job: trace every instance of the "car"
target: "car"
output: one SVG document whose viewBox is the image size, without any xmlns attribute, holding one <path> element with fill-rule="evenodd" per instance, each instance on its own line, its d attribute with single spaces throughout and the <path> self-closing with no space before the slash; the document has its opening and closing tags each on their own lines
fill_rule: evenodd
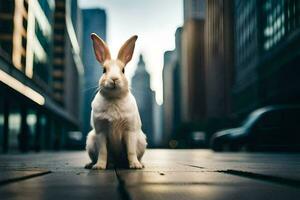
<svg viewBox="0 0 300 200">
<path fill-rule="evenodd" d="M 210 142 L 211 148 L 216 151 L 226 151 L 224 150 L 235 151 L 243 150 L 252 151 L 300 151 L 300 106 L 295 106 L 279 105 L 277 106 L 270 106 L 261 108 L 252 112 L 242 124 L 240 127 L 219 131 L 212 135 Z"/>
</svg>

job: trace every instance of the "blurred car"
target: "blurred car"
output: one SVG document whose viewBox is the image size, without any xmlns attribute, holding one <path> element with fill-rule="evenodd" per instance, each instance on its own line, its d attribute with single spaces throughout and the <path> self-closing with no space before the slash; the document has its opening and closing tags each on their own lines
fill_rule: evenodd
<svg viewBox="0 0 300 200">
<path fill-rule="evenodd" d="M 212 136 L 210 144 L 212 149 L 216 151 L 227 151 L 225 150 L 234 151 L 242 150 L 255 151 L 274 151 L 278 150 L 287 151 L 300 150 L 300 106 L 269 106 L 256 110 L 250 114 L 240 127 L 236 128 L 228 129 L 217 132 Z"/>
</svg>

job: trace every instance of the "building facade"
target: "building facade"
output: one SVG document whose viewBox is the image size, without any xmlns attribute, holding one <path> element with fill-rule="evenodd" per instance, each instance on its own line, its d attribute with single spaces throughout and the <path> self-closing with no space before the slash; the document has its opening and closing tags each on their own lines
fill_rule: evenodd
<svg viewBox="0 0 300 200">
<path fill-rule="evenodd" d="M 205 111 L 206 113 L 205 104 L 205 82 L 204 53 L 204 27 L 205 21 L 203 16 L 205 16 L 205 8 L 200 6 L 196 7 L 200 9 L 186 9 L 194 7 L 188 4 L 202 5 L 204 7 L 205 1 L 188 1 L 184 1 L 184 8 L 185 16 L 190 16 L 185 18 L 182 34 L 182 58 L 181 83 L 181 118 L 183 122 L 195 122 L 205 118 Z M 190 11 L 193 14 L 189 14 Z"/>
<path fill-rule="evenodd" d="M 234 3 L 234 52 L 235 74 L 233 90 L 232 95 L 233 93 L 232 109 L 233 113 L 237 115 L 243 115 L 248 112 L 254 109 L 258 106 L 258 84 L 257 66 L 259 61 L 260 53 L 259 23 L 259 12 L 258 1 L 254 0 L 248 1 L 241 1 L 235 0 Z"/>
<path fill-rule="evenodd" d="M 175 109 L 174 96 L 174 87 L 175 89 L 174 80 L 174 72 L 176 65 L 177 61 L 176 54 L 175 50 L 173 51 L 166 51 L 164 54 L 163 78 L 163 125 L 164 139 L 165 145 L 167 145 L 169 141 L 174 130 L 173 118 L 175 114 L 174 112 L 176 108 Z"/>
<path fill-rule="evenodd" d="M 84 90 L 80 93 L 84 96 L 83 105 L 83 115 L 82 113 L 83 119 L 83 132 L 85 136 L 91 129 L 90 125 L 91 103 L 97 91 L 98 87 L 98 82 L 102 74 L 102 69 L 100 64 L 95 58 L 91 39 L 90 38 L 91 33 L 95 33 L 101 37 L 105 42 L 107 38 L 106 35 L 107 24 L 106 14 L 105 10 L 97 8 L 97 9 L 82 9 L 83 21 L 83 61 L 85 68 L 85 75 Z"/>
<path fill-rule="evenodd" d="M 233 93 L 235 98 L 234 107 L 234 112 L 240 116 L 244 116 L 256 108 L 268 105 L 277 104 L 299 104 L 300 100 L 299 89 L 299 71 L 298 62 L 299 53 L 298 49 L 300 36 L 299 31 L 300 24 L 298 19 L 300 12 L 299 2 L 294 0 L 284 0 L 272 1 L 268 0 L 260 1 L 241 1 L 235 0 L 235 43 L 236 79 Z"/>
<path fill-rule="evenodd" d="M 153 134 L 153 140 L 152 138 L 153 147 L 163 147 L 164 145 L 164 138 L 163 138 L 165 134 L 163 131 L 163 119 L 164 121 L 163 114 L 163 105 L 161 105 L 157 104 L 156 99 L 154 94 L 153 97 Z"/>
<path fill-rule="evenodd" d="M 300 63 L 299 58 L 300 54 L 299 50 L 300 40 L 300 2 L 296 0 L 279 0 L 275 1 L 265 0 L 258 3 L 259 9 L 260 24 L 259 29 L 259 37 L 261 40 L 260 53 L 261 51 L 260 61 L 257 69 L 258 77 L 258 98 L 259 106 L 263 106 L 273 104 L 300 104 L 300 82 L 299 78 L 300 74 L 300 69 L 299 67 Z"/>
<path fill-rule="evenodd" d="M 55 40 L 56 36 L 55 25 L 56 16 L 57 12 L 56 8 L 57 4 L 54 0 L 48 0 L 36 1 L 38 0 L 26 1 L 21 0 L 19 1 L 6 1 L 0 5 L 0 96 L 0 148 L 2 152 L 23 151 L 50 149 L 58 149 L 66 147 L 68 139 L 68 132 L 76 130 L 80 130 L 80 120 L 77 112 L 79 104 L 73 101 L 75 105 L 70 104 L 70 99 L 78 98 L 79 81 L 73 82 L 73 85 L 68 84 L 68 78 L 64 79 L 64 86 L 68 87 L 69 95 L 64 91 L 65 100 L 59 101 L 56 97 L 55 86 L 55 63 L 56 53 L 54 49 L 56 48 Z M 79 80 L 82 66 L 73 65 L 71 70 L 61 71 L 63 78 L 71 71 L 75 71 L 73 78 Z M 68 19 L 67 14 L 63 13 L 62 19 Z M 62 59 L 64 60 L 71 59 L 75 60 L 74 56 Z M 67 31 L 66 34 L 69 38 L 74 37 Z M 69 52 L 75 52 L 72 47 L 70 47 Z M 65 4 L 70 5 L 71 1 L 66 1 Z M 80 60 L 79 53 L 77 58 Z M 70 23 L 68 26 L 73 27 Z"/>
<path fill-rule="evenodd" d="M 181 98 L 180 94 L 181 88 L 181 52 L 182 54 L 181 47 L 182 31 L 182 27 L 178 27 L 176 31 L 175 36 L 175 49 L 172 51 L 166 51 L 164 55 L 163 79 L 163 102 L 164 100 L 163 109 L 163 117 L 164 125 L 163 129 L 164 135 L 164 140 L 167 144 L 174 135 L 175 135 L 176 131 L 181 124 Z"/>
<path fill-rule="evenodd" d="M 205 35 L 205 60 L 206 104 L 206 115 L 208 119 L 211 118 L 220 119 L 229 117 L 231 110 L 231 94 L 233 83 L 233 72 L 234 66 L 233 53 L 234 55 L 233 46 L 233 0 L 206 0 L 206 12 Z"/>
<path fill-rule="evenodd" d="M 148 146 L 151 147 L 154 145 L 154 130 L 153 113 L 154 107 L 153 109 L 154 92 L 151 90 L 150 85 L 150 76 L 146 69 L 145 63 L 142 55 L 140 55 L 137 68 L 133 77 L 132 78 L 131 82 L 132 92 L 136 100 L 138 107 L 142 123 L 142 129 L 145 134 L 146 134 L 147 138 Z"/>
<path fill-rule="evenodd" d="M 205 17 L 205 0 L 185 0 L 183 1 L 184 17 L 184 21 L 186 21 L 192 19 L 204 19 Z"/>
</svg>

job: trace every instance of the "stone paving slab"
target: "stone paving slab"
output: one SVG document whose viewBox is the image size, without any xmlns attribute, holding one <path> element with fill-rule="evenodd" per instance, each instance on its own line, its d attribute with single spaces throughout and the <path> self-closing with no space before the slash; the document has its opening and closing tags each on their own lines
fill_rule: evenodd
<svg viewBox="0 0 300 200">
<path fill-rule="evenodd" d="M 196 167 L 203 167 L 203 168 L 217 171 L 220 170 L 232 170 L 248 172 L 267 175 L 272 176 L 291 179 L 300 181 L 300 154 L 291 154 L 259 153 L 214 153 L 210 152 L 205 157 L 201 158 L 198 157 L 197 159 L 193 158 L 186 161 L 187 164 L 193 165 Z"/>
<path fill-rule="evenodd" d="M 0 186 L 3 185 L 19 181 L 25 180 L 31 178 L 41 176 L 50 173 L 50 171 L 46 170 L 33 170 L 27 169 L 29 170 L 5 170 L 1 171 L 0 176 Z"/>
<path fill-rule="evenodd" d="M 108 171 L 110 172 L 88 173 L 77 173 L 77 174 L 66 172 L 62 172 L 52 173 L 47 175 L 25 180 L 0 187 L 0 193 L 1 199 L 26 199 L 30 200 L 47 199 L 51 200 L 58 199 L 62 199 L 66 200 L 71 199 L 96 199 L 101 200 L 114 199 L 118 200 L 121 199 L 120 195 L 118 192 L 118 182 L 114 171 Z"/>
<path fill-rule="evenodd" d="M 87 170 L 82 167 L 89 161 L 86 152 L 65 152 L 12 155 L 0 155 L 0 199 L 87 199 L 122 199 L 126 200 L 135 199 L 141 200 L 154 199 L 234 199 L 253 199 L 257 200 L 264 199 L 300 199 L 300 154 L 222 153 L 217 153 L 207 150 L 148 150 L 143 160 L 146 168 L 141 170 L 117 169 L 99 171 Z M 6 182 L 2 183 L 8 180 L 15 180 Z"/>
<path fill-rule="evenodd" d="M 234 187 L 231 185 L 227 186 L 221 185 L 171 185 L 157 184 L 151 185 L 144 185 L 141 187 L 131 187 L 127 188 L 130 198 L 134 200 L 163 200 L 167 199 L 176 200 L 222 200 L 226 199 L 231 200 L 268 200 L 266 199 L 275 200 L 280 199 L 299 200 L 299 191 L 295 189 L 285 188 L 278 186 L 266 186 L 262 187 L 262 184 L 254 184 L 247 187 L 236 186 Z"/>
<path fill-rule="evenodd" d="M 179 199 L 183 200 L 188 199 L 214 199 L 218 200 L 227 199 L 285 199 L 283 198 L 299 200 L 300 192 L 299 188 L 291 187 L 268 181 L 269 180 L 259 180 L 230 175 L 218 172 L 181 172 L 183 171 L 175 172 L 132 172 L 120 170 L 117 172 L 123 181 L 123 185 L 131 199 L 149 199 L 153 200 L 160 199 Z"/>
</svg>

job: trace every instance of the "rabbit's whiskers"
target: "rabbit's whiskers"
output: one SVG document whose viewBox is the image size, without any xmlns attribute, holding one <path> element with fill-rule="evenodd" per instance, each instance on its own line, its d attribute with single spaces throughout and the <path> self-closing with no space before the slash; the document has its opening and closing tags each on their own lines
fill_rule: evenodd
<svg viewBox="0 0 300 200">
<path fill-rule="evenodd" d="M 89 87 L 84 89 L 84 92 L 94 89 L 98 89 L 99 86 L 97 85 L 95 86 Z"/>
</svg>

